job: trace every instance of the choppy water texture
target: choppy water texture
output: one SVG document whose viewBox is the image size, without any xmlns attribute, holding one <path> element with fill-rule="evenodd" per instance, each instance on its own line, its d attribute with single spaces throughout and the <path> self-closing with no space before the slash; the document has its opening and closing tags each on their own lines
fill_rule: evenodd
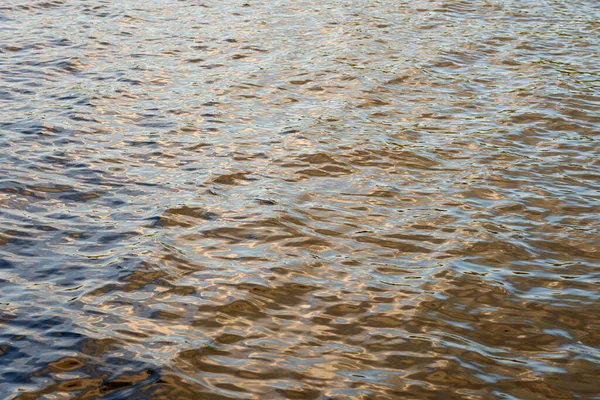
<svg viewBox="0 0 600 400">
<path fill-rule="evenodd" d="M 598 134 L 600 123 L 600 4 L 595 0 L 405 0 L 241 1 L 162 0 L 2 0 L 0 14 L 0 399 L 600 399 L 600 164 Z"/>
</svg>

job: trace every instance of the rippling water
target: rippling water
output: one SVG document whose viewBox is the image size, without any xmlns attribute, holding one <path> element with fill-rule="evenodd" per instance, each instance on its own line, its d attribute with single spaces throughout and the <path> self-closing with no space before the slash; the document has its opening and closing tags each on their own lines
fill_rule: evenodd
<svg viewBox="0 0 600 400">
<path fill-rule="evenodd" d="M 0 8 L 0 398 L 19 399 L 600 399 L 600 352 L 600 4 L 595 0 L 413 0 L 233 1 L 169 0 L 2 0 Z"/>
</svg>

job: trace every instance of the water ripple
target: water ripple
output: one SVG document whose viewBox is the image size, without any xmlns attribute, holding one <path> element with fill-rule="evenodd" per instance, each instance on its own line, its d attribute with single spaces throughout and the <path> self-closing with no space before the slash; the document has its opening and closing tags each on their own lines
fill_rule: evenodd
<svg viewBox="0 0 600 400">
<path fill-rule="evenodd" d="M 10 399 L 199 399 L 351 399 L 441 398 L 596 399 L 600 369 L 599 248 L 600 178 L 597 129 L 600 118 L 600 8 L 591 0 L 459 1 L 346 1 L 204 2 L 194 0 L 141 2 L 5 0 L 0 9 L 0 300 L 0 397 Z"/>
</svg>

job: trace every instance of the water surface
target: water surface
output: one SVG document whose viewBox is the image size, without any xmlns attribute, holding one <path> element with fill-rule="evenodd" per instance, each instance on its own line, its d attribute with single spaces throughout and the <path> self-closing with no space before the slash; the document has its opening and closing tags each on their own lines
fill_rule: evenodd
<svg viewBox="0 0 600 400">
<path fill-rule="evenodd" d="M 596 0 L 344 1 L 56 0 L 2 0 L 0 10 L 0 399 L 600 399 L 600 149 L 600 6 Z"/>
</svg>

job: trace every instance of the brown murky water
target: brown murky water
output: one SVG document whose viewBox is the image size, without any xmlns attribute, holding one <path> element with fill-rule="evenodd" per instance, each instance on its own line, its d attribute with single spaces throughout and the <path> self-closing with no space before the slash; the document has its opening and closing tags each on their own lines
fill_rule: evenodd
<svg viewBox="0 0 600 400">
<path fill-rule="evenodd" d="M 0 10 L 0 399 L 600 399 L 600 150 L 600 4 L 595 0 L 345 1 L 57 0 L 2 0 Z"/>
</svg>

